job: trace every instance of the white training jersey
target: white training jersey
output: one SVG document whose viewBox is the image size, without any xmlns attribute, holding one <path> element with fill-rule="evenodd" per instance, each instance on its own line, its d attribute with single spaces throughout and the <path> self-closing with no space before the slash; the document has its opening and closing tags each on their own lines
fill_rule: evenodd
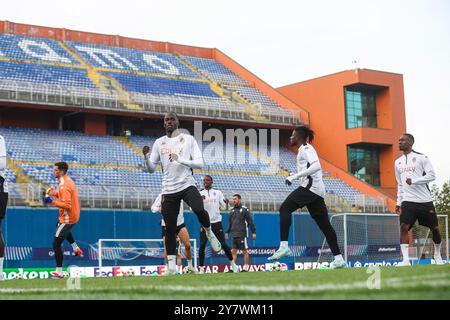
<svg viewBox="0 0 450 320">
<path fill-rule="evenodd" d="M 159 194 L 157 198 L 155 200 L 151 207 L 151 211 L 157 213 L 157 212 L 161 213 L 161 202 L 162 194 Z M 184 214 L 183 203 L 180 204 L 180 210 L 177 219 L 177 226 L 179 226 L 183 224 L 184 222 Z M 165 223 L 163 218 L 161 221 L 161 225 L 165 227 Z"/>
<path fill-rule="evenodd" d="M 194 137 L 187 134 L 181 133 L 175 137 L 171 138 L 164 136 L 156 140 L 154 143 L 148 160 L 155 166 L 159 163 L 161 163 L 163 173 L 162 192 L 164 194 L 172 194 L 183 190 L 191 186 L 195 186 L 196 182 L 194 178 L 192 169 L 188 166 L 174 161 L 172 163 L 169 159 L 169 155 L 172 153 L 177 154 L 180 158 L 189 160 L 202 159 L 202 154 Z"/>
<path fill-rule="evenodd" d="M 299 178 L 299 181 L 301 186 L 309 190 L 322 197 L 326 196 L 325 195 L 325 187 L 322 178 L 322 170 L 321 170 L 319 158 L 316 151 L 312 145 L 307 143 L 299 147 L 297 158 L 297 169 L 298 173 L 304 172 L 304 171 L 312 166 L 319 168 L 317 171 L 307 176 Z"/>
<path fill-rule="evenodd" d="M 409 154 L 403 155 L 395 161 L 395 173 L 398 186 L 397 195 L 397 205 L 400 206 L 403 201 L 407 201 L 419 203 L 432 202 L 432 196 L 428 184 L 429 183 L 435 180 L 436 176 L 432 165 L 428 157 L 412 150 Z M 411 185 L 406 184 L 406 180 L 411 177 Z"/>
<path fill-rule="evenodd" d="M 8 193 L 8 188 L 6 178 L 6 170 L 7 166 L 6 159 L 6 144 L 4 139 L 3 136 L 0 135 L 0 176 L 5 180 L 3 188 L 5 193 Z"/>
<path fill-rule="evenodd" d="M 206 189 L 201 190 L 200 193 L 203 199 L 204 207 L 208 213 L 210 218 L 210 222 L 213 223 L 222 222 L 222 217 L 220 212 L 221 208 L 224 209 L 226 208 L 226 204 L 224 200 L 225 198 L 222 192 L 218 190 L 212 188 L 208 190 Z"/>
</svg>

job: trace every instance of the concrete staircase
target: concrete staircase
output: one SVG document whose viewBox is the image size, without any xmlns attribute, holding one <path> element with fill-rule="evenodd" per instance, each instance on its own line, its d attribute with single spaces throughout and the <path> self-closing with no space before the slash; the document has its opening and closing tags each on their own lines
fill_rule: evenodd
<svg viewBox="0 0 450 320">
<path fill-rule="evenodd" d="M 15 173 L 16 177 L 16 181 L 19 185 L 20 190 L 23 195 L 27 195 L 23 199 L 23 200 L 27 206 L 34 207 L 43 206 L 40 195 L 41 191 L 45 190 L 51 186 L 46 184 L 45 184 L 26 175 L 23 171 L 17 164 L 14 160 L 9 159 L 7 162 L 8 167 Z"/>
<path fill-rule="evenodd" d="M 63 41 L 59 41 L 59 43 L 65 50 L 87 70 L 87 75 L 92 82 L 96 84 L 99 88 L 107 94 L 112 95 L 116 95 L 120 103 L 128 109 L 133 110 L 142 110 L 143 108 L 139 105 L 133 101 L 129 92 L 116 80 L 114 78 L 104 74 L 92 66 L 74 50 Z"/>
<path fill-rule="evenodd" d="M 250 118 L 259 122 L 268 122 L 268 119 L 264 116 L 255 108 L 253 104 L 248 101 L 243 97 L 236 92 L 225 88 L 216 82 L 210 79 L 198 69 L 191 64 L 185 59 L 181 55 L 175 54 L 176 58 L 183 64 L 203 79 L 207 81 L 210 86 L 211 90 L 220 96 L 223 100 L 232 105 L 236 105 L 245 111 L 245 112 Z"/>
<path fill-rule="evenodd" d="M 142 151 L 129 141 L 126 137 L 120 136 L 114 136 L 113 138 L 119 141 L 127 146 L 138 154 L 143 157 L 143 155 Z"/>
</svg>

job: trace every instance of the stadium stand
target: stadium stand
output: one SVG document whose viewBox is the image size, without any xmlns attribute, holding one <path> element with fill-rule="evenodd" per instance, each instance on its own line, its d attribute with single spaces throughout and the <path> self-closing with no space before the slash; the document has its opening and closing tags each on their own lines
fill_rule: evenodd
<svg viewBox="0 0 450 320">
<path fill-rule="evenodd" d="M 147 174 L 145 169 L 128 169 L 113 167 L 100 167 L 80 166 L 71 166 L 70 174 L 76 183 L 81 185 L 108 186 L 112 187 L 117 186 L 126 186 L 150 188 L 156 192 L 161 188 L 162 176 L 159 171 L 155 174 Z M 276 192 L 281 192 L 288 193 L 294 189 L 285 185 L 283 176 L 246 174 L 220 173 L 213 173 L 215 184 L 224 190 L 232 192 L 250 190 L 263 193 Z M 19 164 L 25 173 L 31 177 L 47 184 L 55 184 L 55 180 L 52 174 L 53 165 Z M 330 192 L 338 194 L 341 198 L 348 199 L 349 202 L 354 202 L 351 197 L 360 193 L 336 179 L 325 179 L 326 188 Z M 202 180 L 203 173 L 196 173 L 195 177 L 198 182 Z M 270 191 L 266 189 L 270 185 Z"/>
<path fill-rule="evenodd" d="M 75 131 L 63 131 L 36 129 L 2 128 L 1 133 L 8 142 L 8 155 L 14 160 L 30 161 L 34 162 L 57 161 L 65 161 L 69 163 L 78 163 L 94 165 L 112 165 L 135 166 L 143 166 L 142 158 L 132 150 L 119 141 L 110 137 L 89 136 Z"/>
<path fill-rule="evenodd" d="M 2 54 L 0 58 L 8 58 L 20 61 L 24 61 L 45 62 L 57 64 L 72 65 L 80 65 L 80 63 L 73 58 L 63 47 L 59 45 L 58 41 L 52 39 L 31 37 L 19 35 L 4 34 L 0 33 L 0 46 Z"/>
<path fill-rule="evenodd" d="M 144 112 L 155 113 L 165 112 L 174 108 L 182 115 L 228 119 L 236 119 L 253 122 L 262 122 L 286 124 L 290 125 L 299 123 L 298 116 L 280 106 L 255 88 L 250 88 L 248 83 L 215 60 L 149 51 L 101 45 L 6 34 L 0 34 L 0 96 L 10 100 L 23 100 L 29 102 L 38 102 L 57 103 L 67 105 L 83 105 L 113 109 L 138 109 Z M 234 93 L 238 96 L 231 97 L 229 93 Z M 26 91 L 27 95 L 19 94 Z"/>
<path fill-rule="evenodd" d="M 8 91 L 51 94 L 66 95 L 74 95 L 90 97 L 100 97 L 104 99 L 112 99 L 112 97 L 101 90 L 92 80 L 88 75 L 88 71 L 75 59 L 55 40 L 14 35 L 4 34 L 0 34 L 0 84 L 0 90 L 8 90 Z"/>
<path fill-rule="evenodd" d="M 204 169 L 211 171 L 217 171 L 215 172 L 225 171 L 229 173 L 236 172 L 253 173 L 283 173 L 279 169 L 274 167 L 258 157 L 255 153 L 251 153 L 247 147 L 240 145 L 234 145 L 231 150 L 226 149 L 226 147 L 222 150 L 222 154 L 219 158 L 212 150 L 208 150 L 208 143 L 204 141 L 200 147 L 202 148 L 205 165 Z M 137 149 L 141 149 L 145 145 L 151 146 L 157 137 L 132 136 L 129 140 Z"/>
<path fill-rule="evenodd" d="M 224 86 L 227 88 L 236 92 L 252 103 L 256 105 L 260 110 L 262 114 L 287 115 L 291 113 L 278 105 L 266 96 L 256 88 L 247 87 L 229 86 Z"/>
<path fill-rule="evenodd" d="M 10 169 L 11 168 L 6 168 L 6 173 L 5 171 L 6 177 L 6 181 L 8 184 L 15 183 L 16 181 L 16 176 L 15 172 Z"/>
<path fill-rule="evenodd" d="M 58 87 L 62 87 L 87 88 L 93 90 L 98 90 L 94 83 L 87 77 L 86 70 L 67 67 L 52 66 L 29 63 L 23 63 L 0 61 L 0 78 L 3 80 L 15 82 L 19 85 L 22 84 L 26 86 L 29 82 L 41 85 L 50 85 Z"/>
<path fill-rule="evenodd" d="M 210 88 L 208 84 L 204 82 L 200 82 L 183 80 L 176 80 L 168 78 L 164 78 L 144 76 L 137 75 L 108 72 L 108 75 L 112 76 L 122 84 L 128 91 L 142 93 L 147 93 L 157 95 L 177 96 L 178 95 L 196 96 L 215 97 L 219 97 Z"/>
<path fill-rule="evenodd" d="M 86 61 L 95 68 L 103 68 L 111 70 L 125 70 L 131 72 L 137 72 L 170 76 L 198 79 L 199 76 L 179 61 L 174 55 L 149 51 L 138 50 L 119 47 L 105 46 L 96 44 L 92 44 L 72 42 L 66 42 L 72 48 Z"/>
<path fill-rule="evenodd" d="M 98 44 L 73 41 L 74 37 L 61 37 L 47 38 L 1 33 L 0 38 L 0 100 L 62 107 L 66 106 L 119 111 L 135 111 L 155 115 L 159 115 L 170 110 L 191 118 L 261 123 L 290 128 L 294 125 L 310 121 L 307 112 L 296 114 L 288 100 L 275 100 L 273 91 L 270 95 L 267 88 L 244 79 L 227 67 L 224 59 L 211 54 L 206 58 L 191 50 L 192 56 L 180 47 L 164 44 L 164 50 L 159 47 L 135 46 L 142 49 L 128 48 L 118 38 Z M 0 128 L 0 132 L 8 140 L 8 156 L 12 161 L 8 173 L 14 196 L 28 198 L 40 187 L 30 187 L 26 184 L 54 184 L 50 169 L 54 162 L 63 160 L 70 164 L 73 177 L 87 191 L 81 196 L 110 197 L 114 194 L 121 198 L 126 192 L 127 187 L 133 187 L 138 195 L 159 192 L 162 174 L 149 175 L 145 173 L 142 157 L 139 151 L 143 144 L 151 145 L 155 137 L 129 137 L 91 136 L 77 132 L 34 129 Z M 257 148 L 240 146 L 233 146 L 233 152 L 237 155 L 231 160 L 214 163 L 215 157 L 206 150 L 204 156 L 206 165 L 204 169 L 195 172 L 197 178 L 206 173 L 211 173 L 222 189 L 227 192 L 241 192 L 257 198 L 282 200 L 291 189 L 284 184 L 284 178 L 288 172 L 295 171 L 295 154 L 284 148 L 280 148 L 280 165 L 269 162 L 256 152 Z M 354 205 L 357 197 L 365 196 L 342 181 L 324 173 L 328 191 L 346 205 Z"/>
<path fill-rule="evenodd" d="M 353 205 L 355 204 L 355 196 L 359 196 L 362 194 L 344 182 L 338 179 L 333 178 L 328 172 L 324 171 L 323 172 L 324 181 L 327 192 L 336 194 L 340 197 L 345 200 L 349 203 Z M 296 156 L 294 153 L 283 147 L 280 147 L 279 151 L 280 165 L 282 168 L 289 172 L 296 172 Z"/>
<path fill-rule="evenodd" d="M 247 82 L 239 77 L 231 71 L 221 64 L 214 60 L 210 59 L 195 57 L 183 56 L 183 58 L 187 60 L 191 65 L 199 70 L 203 74 L 208 78 L 213 81 L 220 82 L 228 82 L 238 84 L 247 84 Z"/>
<path fill-rule="evenodd" d="M 152 145 L 157 136 L 131 136 L 128 141 L 133 147 L 114 137 L 108 136 L 90 136 L 79 132 L 36 129 L 0 128 L 0 133 L 8 141 L 7 150 L 8 157 L 32 180 L 47 185 L 55 185 L 56 182 L 52 174 L 52 166 L 55 161 L 67 161 L 70 166 L 70 175 L 80 187 L 80 197 L 96 196 L 106 198 L 113 188 L 134 188 L 138 192 L 147 193 L 153 196 L 159 193 L 163 176 L 159 170 L 154 174 L 148 174 L 144 166 L 143 158 L 137 151 L 144 145 Z M 276 199 L 279 203 L 293 188 L 285 185 L 284 179 L 288 171 L 293 171 L 296 161 L 296 155 L 284 147 L 280 147 L 280 166 L 278 167 L 262 159 L 250 147 L 239 146 L 234 148 L 234 158 L 220 163 L 213 163 L 214 156 L 204 151 L 205 168 L 195 171 L 195 177 L 200 186 L 202 176 L 207 173 L 214 176 L 215 185 L 230 195 L 235 192 L 245 193 L 263 199 Z M 355 205 L 355 197 L 362 194 L 338 179 L 333 178 L 326 173 L 324 181 L 328 193 L 339 197 L 345 205 Z M 13 186 L 17 176 L 9 169 L 8 178 Z M 16 188 L 16 196 L 20 195 L 20 188 Z M 202 143 L 203 151 L 207 147 L 207 143 Z"/>
</svg>

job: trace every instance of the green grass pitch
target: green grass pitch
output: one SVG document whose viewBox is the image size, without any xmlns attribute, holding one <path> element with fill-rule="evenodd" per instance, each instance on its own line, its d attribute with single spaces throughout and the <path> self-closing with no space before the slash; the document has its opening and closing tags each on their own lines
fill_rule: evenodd
<svg viewBox="0 0 450 320">
<path fill-rule="evenodd" d="M 90 278 L 80 279 L 80 289 L 68 289 L 68 280 L 11 280 L 0 282 L 0 300 L 11 299 L 190 299 L 301 299 L 450 299 L 450 264 L 440 266 L 434 265 L 421 265 L 410 267 L 379 267 L 380 289 L 368 289 L 367 284 L 376 287 L 376 273 L 369 274 L 367 268 L 352 268 L 337 270 L 316 270 L 269 272 L 255 272 L 234 274 L 230 273 L 195 275 L 180 275 L 168 277 L 131 277 L 109 278 Z"/>
</svg>

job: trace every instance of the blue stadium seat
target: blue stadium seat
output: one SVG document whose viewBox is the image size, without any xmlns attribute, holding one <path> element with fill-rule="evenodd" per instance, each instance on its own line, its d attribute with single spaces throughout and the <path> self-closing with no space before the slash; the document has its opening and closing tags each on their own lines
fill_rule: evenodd
<svg viewBox="0 0 450 320">
<path fill-rule="evenodd" d="M 129 148 L 121 142 L 111 137 L 90 136 L 80 133 L 72 131 L 61 131 L 37 129 L 0 128 L 0 134 L 4 136 L 7 143 L 8 154 L 12 159 L 25 161 L 48 162 L 66 161 L 70 163 L 109 165 L 143 166 L 142 157 Z"/>
<path fill-rule="evenodd" d="M 120 100 L 121 90 L 116 88 L 114 80 L 130 93 L 134 102 L 150 105 L 167 105 L 200 109 L 199 114 L 206 113 L 206 109 L 211 110 L 222 118 L 233 118 L 240 119 L 248 117 L 244 106 L 225 97 L 221 97 L 211 89 L 207 81 L 187 66 L 176 56 L 172 54 L 85 43 L 73 42 L 59 43 L 57 40 L 0 33 L 0 89 L 11 91 L 20 91 L 50 94 L 62 96 L 98 98 L 114 102 Z M 261 114 L 269 116 L 272 122 L 291 123 L 295 115 L 281 107 L 257 89 L 242 85 L 247 83 L 219 62 L 209 59 L 185 56 L 184 59 L 212 81 L 222 82 L 224 87 L 237 92 L 260 110 Z M 92 67 L 97 68 L 93 73 L 92 69 L 79 61 L 80 57 Z M 108 79 L 98 79 L 97 72 L 102 72 Z"/>
<path fill-rule="evenodd" d="M 148 93 L 157 95 L 180 96 L 195 96 L 218 97 L 218 95 L 211 90 L 209 84 L 205 82 L 192 81 L 171 79 L 172 78 L 162 78 L 120 73 L 110 72 L 106 72 L 104 73 L 116 79 L 127 90 L 131 92 Z"/>
<path fill-rule="evenodd" d="M 53 176 L 51 164 L 40 164 L 36 162 L 51 163 L 63 160 L 68 162 L 71 176 L 81 189 L 89 189 L 89 186 L 127 187 L 146 188 L 154 192 L 159 192 L 162 182 L 162 174 L 160 170 L 151 175 L 145 169 L 143 157 L 125 144 L 110 136 L 89 136 L 78 132 L 35 129 L 0 128 L 0 134 L 4 136 L 7 143 L 7 153 L 11 159 L 37 163 L 17 164 L 29 176 L 45 183 L 55 185 L 56 181 Z M 257 157 L 257 162 L 251 161 L 252 154 L 241 146 L 234 146 L 234 157 L 230 162 L 212 163 L 214 157 L 207 153 L 203 154 L 206 166 L 203 170 L 216 170 L 213 174 L 216 187 L 229 193 L 248 191 L 263 193 L 286 194 L 294 190 L 295 186 L 286 186 L 284 182 L 285 177 L 278 174 L 283 172 L 270 164 L 264 163 Z M 339 179 L 330 177 L 328 173 L 324 172 L 324 181 L 327 192 L 335 194 L 351 204 L 355 204 L 355 196 L 362 194 Z M 290 172 L 296 171 L 296 155 L 284 147 L 280 147 L 280 166 Z M 128 140 L 140 150 L 144 145 L 152 146 L 157 136 L 132 136 Z M 194 175 L 200 186 L 204 173 L 196 171 Z M 9 169 L 8 173 L 8 181 L 15 182 L 16 176 Z M 203 143 L 201 147 L 206 148 L 207 143 Z"/>
<path fill-rule="evenodd" d="M 292 116 L 292 114 L 287 110 L 283 108 L 256 88 L 250 87 L 233 86 L 225 85 L 225 87 L 231 90 L 235 91 L 246 99 L 253 104 L 259 105 L 261 113 L 266 114 L 276 114 L 274 115 L 282 114 Z"/>
<path fill-rule="evenodd" d="M 203 74 L 211 80 L 218 82 L 230 82 L 234 83 L 247 84 L 247 82 L 239 77 L 230 70 L 220 63 L 215 60 L 211 59 L 201 58 L 197 57 L 183 56 L 186 60 Z"/>
<path fill-rule="evenodd" d="M 143 72 L 153 74 L 157 74 L 190 78 L 200 78 L 197 74 L 188 68 L 173 55 L 164 53 L 155 52 L 117 47 L 75 42 L 67 42 L 78 54 L 93 66 L 99 68 L 103 68 L 117 70 L 124 70 L 132 72 Z"/>
<path fill-rule="evenodd" d="M 6 168 L 5 174 L 6 176 L 6 182 L 9 183 L 15 183 L 17 178 L 15 172 L 10 169 L 11 168 Z"/>
<path fill-rule="evenodd" d="M 100 90 L 88 77 L 85 69 L 45 65 L 28 63 L 20 63 L 16 62 L 0 61 L 0 80 L 3 80 L 16 83 L 19 85 L 22 83 L 35 83 L 41 85 L 50 85 L 54 88 L 69 87 L 77 87 L 88 88 L 92 90 Z"/>
<path fill-rule="evenodd" d="M 0 57 L 21 60 L 29 60 L 34 61 L 65 64 L 80 65 L 80 63 L 71 56 L 56 40 L 18 35 L 6 34 L 0 33 Z"/>
</svg>

